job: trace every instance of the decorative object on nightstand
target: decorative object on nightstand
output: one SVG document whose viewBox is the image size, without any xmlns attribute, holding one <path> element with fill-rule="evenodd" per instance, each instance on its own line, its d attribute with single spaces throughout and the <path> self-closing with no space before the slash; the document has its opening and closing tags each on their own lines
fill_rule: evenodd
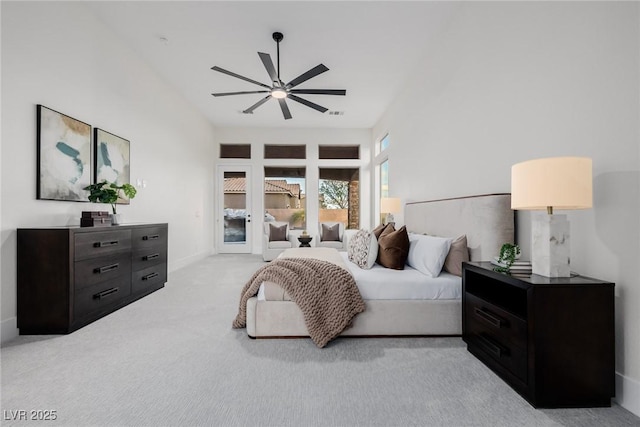
<svg viewBox="0 0 640 427">
<path fill-rule="evenodd" d="M 519 245 L 509 243 L 505 243 L 501 247 L 499 255 L 495 257 L 490 262 L 496 266 L 493 270 L 500 272 L 514 272 L 522 274 L 526 274 L 531 273 L 531 263 L 527 261 L 516 261 L 520 258 L 521 252 Z"/>
<path fill-rule="evenodd" d="M 554 214 L 554 208 L 564 210 L 592 208 L 592 160 L 584 157 L 559 157 L 557 158 L 546 158 L 527 161 L 513 165 L 511 175 L 511 207 L 515 210 L 547 210 L 547 214 L 534 214 L 532 226 L 532 263 L 533 273 L 548 277 L 570 277 L 570 228 L 567 216 Z"/>
<path fill-rule="evenodd" d="M 529 277 L 521 277 L 494 271 L 490 262 L 463 263 L 462 284 L 462 336 L 469 351 L 485 364 L 534 406 L 543 408 L 609 406 L 615 393 L 615 376 L 614 283 L 581 276 L 566 278 L 548 278 L 534 274 Z"/>
<path fill-rule="evenodd" d="M 386 213 L 385 224 L 391 224 L 395 225 L 395 220 L 393 214 L 401 212 L 401 199 L 397 198 L 386 198 L 382 197 L 380 203 L 380 210 L 382 214 Z"/>
<path fill-rule="evenodd" d="M 121 223 L 119 214 L 117 214 L 116 206 L 121 195 L 120 190 L 130 199 L 134 198 L 137 192 L 134 186 L 128 183 L 120 185 L 113 183 L 108 183 L 106 180 L 98 183 L 92 184 L 83 189 L 90 192 L 88 197 L 91 202 L 96 203 L 108 203 L 111 205 L 113 214 L 112 217 L 112 225 L 118 225 Z"/>
</svg>

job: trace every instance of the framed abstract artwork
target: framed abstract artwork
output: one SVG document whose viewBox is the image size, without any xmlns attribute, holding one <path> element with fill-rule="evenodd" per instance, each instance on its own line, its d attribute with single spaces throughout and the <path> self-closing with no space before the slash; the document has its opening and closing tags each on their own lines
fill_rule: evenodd
<svg viewBox="0 0 640 427">
<path fill-rule="evenodd" d="M 91 157 L 91 126 L 78 120 L 41 105 L 37 105 L 37 199 L 50 200 L 77 201 L 88 201 L 88 192 L 83 189 L 91 183 L 90 161 Z"/>
<path fill-rule="evenodd" d="M 95 170 L 95 183 L 105 181 L 119 185 L 130 183 L 130 142 L 125 139 L 98 128 L 94 128 Z M 123 195 L 117 199 L 119 204 L 129 204 L 129 199 Z"/>
</svg>

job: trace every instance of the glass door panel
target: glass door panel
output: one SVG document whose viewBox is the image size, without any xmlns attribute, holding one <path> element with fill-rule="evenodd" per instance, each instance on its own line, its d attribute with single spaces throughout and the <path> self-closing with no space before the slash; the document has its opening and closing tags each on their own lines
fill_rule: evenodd
<svg viewBox="0 0 640 427">
<path fill-rule="evenodd" d="M 217 211 L 219 216 L 218 225 L 218 253 L 251 253 L 251 230 L 250 187 L 251 181 L 248 167 L 238 167 L 220 166 L 218 174 L 219 191 L 218 198 L 221 209 Z"/>
</svg>

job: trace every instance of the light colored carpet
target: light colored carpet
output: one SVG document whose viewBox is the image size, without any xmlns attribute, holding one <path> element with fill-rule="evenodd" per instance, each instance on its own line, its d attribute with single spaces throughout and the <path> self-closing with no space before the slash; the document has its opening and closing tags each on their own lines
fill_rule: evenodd
<svg viewBox="0 0 640 427">
<path fill-rule="evenodd" d="M 244 330 L 231 330 L 242 285 L 263 262 L 258 255 L 216 255 L 171 274 L 165 288 L 67 336 L 22 336 L 5 346 L 1 352 L 3 425 L 27 425 L 24 421 L 11 422 L 9 411 L 38 409 L 57 411 L 57 421 L 36 422 L 41 425 L 96 426 L 369 426 L 613 426 L 640 425 L 640 419 L 619 406 L 597 409 L 536 410 L 468 352 L 460 338 L 339 338 L 320 350 L 308 339 L 270 340 L 250 340 Z"/>
</svg>

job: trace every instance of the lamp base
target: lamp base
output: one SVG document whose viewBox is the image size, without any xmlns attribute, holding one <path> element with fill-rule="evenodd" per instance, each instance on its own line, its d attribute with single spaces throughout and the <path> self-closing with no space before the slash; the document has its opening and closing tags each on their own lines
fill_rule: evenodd
<svg viewBox="0 0 640 427">
<path fill-rule="evenodd" d="M 535 214 L 533 219 L 532 228 L 532 238 L 533 242 L 532 253 L 532 273 L 552 278 L 561 277 L 570 277 L 570 224 L 566 215 L 561 215 Z"/>
<path fill-rule="evenodd" d="M 392 213 L 387 213 L 385 220 L 385 224 L 391 224 L 395 226 L 395 221 L 394 217 Z"/>
</svg>

